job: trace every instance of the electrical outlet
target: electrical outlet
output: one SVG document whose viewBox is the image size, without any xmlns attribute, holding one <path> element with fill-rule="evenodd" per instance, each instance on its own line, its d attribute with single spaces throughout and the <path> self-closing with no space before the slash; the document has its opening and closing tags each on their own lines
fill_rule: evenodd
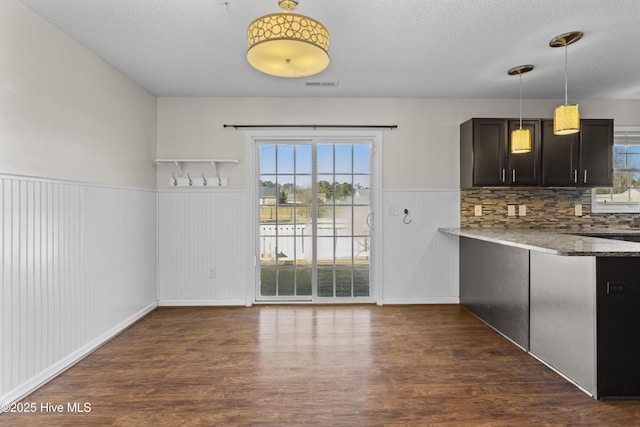
<svg viewBox="0 0 640 427">
<path fill-rule="evenodd" d="M 399 209 L 398 205 L 390 205 L 388 209 L 388 215 L 391 216 L 398 216 L 399 214 Z"/>
<path fill-rule="evenodd" d="M 519 211 L 518 215 L 521 217 L 523 217 L 527 215 L 527 210 L 526 205 L 519 205 Z"/>
<path fill-rule="evenodd" d="M 482 207 L 482 205 L 475 205 L 474 210 L 474 215 L 477 216 L 482 216 L 483 212 Z"/>
<path fill-rule="evenodd" d="M 511 217 L 515 217 L 516 215 L 516 206 L 514 205 L 508 205 L 508 216 Z"/>
<path fill-rule="evenodd" d="M 215 278 L 216 276 L 216 269 L 215 267 L 211 267 L 209 270 L 208 278 Z"/>
<path fill-rule="evenodd" d="M 574 208 L 575 214 L 575 216 L 581 216 L 583 215 L 582 206 L 581 204 L 576 204 Z"/>
</svg>

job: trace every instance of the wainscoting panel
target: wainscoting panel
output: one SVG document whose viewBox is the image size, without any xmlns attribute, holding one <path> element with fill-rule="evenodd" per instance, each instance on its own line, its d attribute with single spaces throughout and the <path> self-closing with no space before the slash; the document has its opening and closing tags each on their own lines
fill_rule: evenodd
<svg viewBox="0 0 640 427">
<path fill-rule="evenodd" d="M 0 233 L 1 237 L 0 290 L 0 402 L 9 402 L 21 397 L 69 366 L 122 329 L 156 306 L 156 192 L 4 175 L 0 177 Z"/>
<path fill-rule="evenodd" d="M 159 225 L 159 280 L 158 297 L 160 305 L 244 305 L 251 302 L 252 297 L 247 294 L 249 275 L 253 267 L 251 252 L 247 245 L 247 204 L 245 191 L 190 191 L 159 191 L 158 217 Z"/>
<path fill-rule="evenodd" d="M 438 227 L 460 227 L 460 190 L 420 190 L 392 191 L 383 191 L 383 238 L 384 244 L 382 248 L 383 276 L 382 302 L 386 304 L 411 303 L 459 303 L 458 243 L 457 237 L 446 235 L 437 231 Z M 409 212 L 406 218 L 404 212 L 405 208 Z"/>
</svg>

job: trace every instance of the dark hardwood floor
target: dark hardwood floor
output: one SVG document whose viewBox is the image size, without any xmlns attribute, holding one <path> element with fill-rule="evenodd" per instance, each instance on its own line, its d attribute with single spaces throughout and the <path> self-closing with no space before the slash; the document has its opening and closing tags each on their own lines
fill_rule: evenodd
<svg viewBox="0 0 640 427">
<path fill-rule="evenodd" d="M 284 305 L 280 306 L 177 308 L 157 309 L 67 371 L 23 400 L 38 404 L 37 413 L 0 415 L 0 425 L 129 425 L 133 426 L 184 425 L 355 425 L 544 426 L 640 426 L 640 401 L 595 401 L 482 323 L 459 305 L 386 306 L 360 305 L 304 306 Z M 67 402 L 90 403 L 90 412 L 67 413 Z M 47 413 L 40 410 L 41 404 L 64 404 L 65 413 Z"/>
</svg>

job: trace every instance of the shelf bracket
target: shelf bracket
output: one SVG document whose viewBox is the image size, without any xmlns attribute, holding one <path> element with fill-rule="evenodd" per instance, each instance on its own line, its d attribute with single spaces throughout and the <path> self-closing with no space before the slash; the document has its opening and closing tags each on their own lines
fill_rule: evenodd
<svg viewBox="0 0 640 427">
<path fill-rule="evenodd" d="M 220 177 L 218 171 L 218 162 L 216 161 L 212 161 L 210 162 L 212 169 L 213 173 L 218 179 L 220 182 Z"/>
<path fill-rule="evenodd" d="M 183 163 L 180 161 L 174 160 L 173 162 L 176 169 L 180 177 L 184 176 L 183 175 Z"/>
<path fill-rule="evenodd" d="M 222 181 L 220 176 L 218 172 L 218 162 L 216 161 L 212 161 L 210 162 L 213 172 L 214 176 L 217 178 L 218 182 L 218 186 L 220 186 L 222 185 Z"/>
</svg>

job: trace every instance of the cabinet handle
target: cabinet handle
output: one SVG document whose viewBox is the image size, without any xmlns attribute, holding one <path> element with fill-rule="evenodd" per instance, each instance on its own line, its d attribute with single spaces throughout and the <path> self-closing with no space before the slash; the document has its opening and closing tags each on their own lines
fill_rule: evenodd
<svg viewBox="0 0 640 427">
<path fill-rule="evenodd" d="M 583 183 L 585 183 L 586 185 L 587 181 L 587 169 L 585 169 L 584 172 L 584 179 Z"/>
<path fill-rule="evenodd" d="M 506 182 L 506 170 L 504 169 L 502 169 L 501 178 L 501 182 Z"/>
<path fill-rule="evenodd" d="M 516 171 L 515 167 L 512 171 L 512 182 L 515 183 L 516 181 Z"/>
<path fill-rule="evenodd" d="M 574 183 L 577 183 L 578 179 L 577 177 L 578 171 L 576 168 L 574 171 L 574 178 L 573 176 Z"/>
</svg>

